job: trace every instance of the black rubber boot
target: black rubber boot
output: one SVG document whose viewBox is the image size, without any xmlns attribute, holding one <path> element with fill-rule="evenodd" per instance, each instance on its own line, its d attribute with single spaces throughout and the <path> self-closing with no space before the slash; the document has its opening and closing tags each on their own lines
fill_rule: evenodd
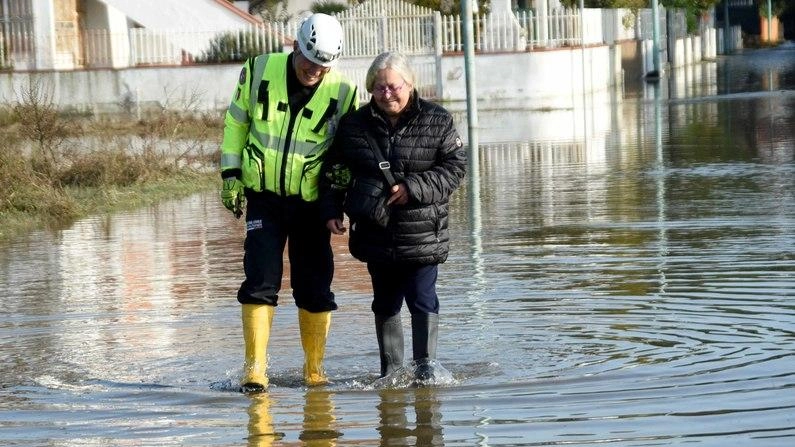
<svg viewBox="0 0 795 447">
<path fill-rule="evenodd" d="M 417 366 L 414 373 L 417 380 L 427 380 L 433 377 L 434 372 L 430 360 L 435 360 L 438 334 L 438 322 L 439 318 L 438 314 L 412 314 L 412 338 L 413 358 Z"/>
<path fill-rule="evenodd" d="M 404 337 L 400 314 L 388 317 L 380 315 L 375 315 L 376 334 L 379 348 L 381 369 L 380 372 L 381 378 L 386 376 L 402 366 L 404 357 Z"/>
</svg>

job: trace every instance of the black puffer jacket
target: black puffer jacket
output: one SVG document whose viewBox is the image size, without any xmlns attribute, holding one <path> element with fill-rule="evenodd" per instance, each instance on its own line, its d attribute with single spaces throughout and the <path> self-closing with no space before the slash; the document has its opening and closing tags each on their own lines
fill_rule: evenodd
<svg viewBox="0 0 795 447">
<path fill-rule="evenodd" d="M 328 153 L 321 179 L 321 203 L 323 220 L 342 217 L 345 189 L 333 188 L 330 170 L 346 166 L 353 179 L 365 177 L 383 179 L 377 160 L 365 137 L 365 132 L 369 132 L 383 152 L 398 183 L 405 183 L 410 199 L 406 205 L 393 205 L 388 229 L 366 221 L 350 223 L 349 250 L 354 257 L 365 262 L 394 262 L 424 264 L 436 264 L 446 261 L 449 250 L 448 210 L 450 195 L 459 185 L 466 172 L 466 154 L 449 112 L 440 106 L 418 98 L 415 92 L 394 129 L 373 102 L 343 117 L 331 148 Z"/>
</svg>

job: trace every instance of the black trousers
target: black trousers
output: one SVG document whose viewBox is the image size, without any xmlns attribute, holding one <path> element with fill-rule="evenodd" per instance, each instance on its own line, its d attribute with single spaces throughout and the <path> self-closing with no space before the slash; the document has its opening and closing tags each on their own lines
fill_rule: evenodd
<svg viewBox="0 0 795 447">
<path fill-rule="evenodd" d="M 381 263 L 369 262 L 367 267 L 371 277 L 374 294 L 373 302 L 371 307 L 374 314 L 387 317 L 395 315 L 400 312 L 404 298 L 411 314 L 426 314 L 439 312 L 439 302 L 435 287 L 438 275 L 438 264 L 427 265 L 392 263 Z"/>
<path fill-rule="evenodd" d="M 246 231 L 244 262 L 245 279 L 238 292 L 238 302 L 246 304 L 266 304 L 276 306 L 283 276 L 283 256 L 287 245 L 290 270 L 290 284 L 293 290 L 293 297 L 297 306 L 310 312 L 337 310 L 337 306 L 330 288 L 334 270 L 332 250 L 330 244 L 330 232 L 321 220 L 316 203 L 306 202 L 296 197 L 283 198 L 271 192 L 254 193 L 247 191 Z"/>
</svg>

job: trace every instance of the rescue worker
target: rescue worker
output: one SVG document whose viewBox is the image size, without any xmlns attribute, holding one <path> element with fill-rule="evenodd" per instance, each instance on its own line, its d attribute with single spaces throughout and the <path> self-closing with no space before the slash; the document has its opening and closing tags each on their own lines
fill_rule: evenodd
<svg viewBox="0 0 795 447">
<path fill-rule="evenodd" d="M 229 107 L 226 113 L 221 156 L 222 204 L 240 218 L 245 204 L 246 234 L 243 259 L 245 278 L 238 291 L 237 298 L 242 305 L 242 326 L 245 349 L 244 373 L 241 381 L 242 391 L 262 391 L 268 386 L 267 367 L 267 345 L 283 273 L 283 252 L 287 244 L 293 297 L 298 310 L 298 319 L 304 357 L 303 376 L 309 386 L 329 383 L 322 366 L 332 311 L 338 309 L 331 289 L 333 262 L 329 231 L 320 217 L 318 205 L 318 178 L 323 157 L 330 145 L 340 118 L 358 106 L 356 86 L 333 68 L 340 58 L 343 42 L 342 27 L 335 17 L 318 13 L 310 16 L 301 24 L 291 53 L 264 54 L 250 59 L 243 66 Z"/>
</svg>

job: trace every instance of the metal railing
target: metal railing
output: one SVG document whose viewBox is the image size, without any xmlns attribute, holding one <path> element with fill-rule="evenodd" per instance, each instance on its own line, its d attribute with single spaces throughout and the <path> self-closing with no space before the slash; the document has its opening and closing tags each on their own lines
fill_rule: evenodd
<svg viewBox="0 0 795 447">
<path fill-rule="evenodd" d="M 35 53 L 36 43 L 34 38 L 32 18 L 19 17 L 7 18 L 0 22 L 0 68 L 13 68 L 21 63 L 31 63 L 31 66 L 35 60 Z"/>
<path fill-rule="evenodd" d="M 136 28 L 117 33 L 104 29 L 77 30 L 65 29 L 50 39 L 35 35 L 30 18 L 0 22 L 0 67 L 26 70 L 140 66 L 145 65 L 181 65 L 202 61 L 217 62 L 242 60 L 250 54 L 280 51 L 291 44 L 298 23 L 268 23 L 239 28 L 222 33 L 201 31 Z M 372 56 L 386 50 L 399 51 L 409 55 L 429 55 L 463 51 L 460 15 L 443 16 L 426 8 L 407 8 L 401 15 L 361 15 L 366 11 L 355 11 L 339 16 L 345 31 L 345 55 L 349 57 Z M 578 10 L 552 10 L 543 18 L 529 10 L 512 14 L 482 14 L 475 17 L 475 52 L 502 52 L 525 51 L 540 47 L 550 48 L 579 45 L 583 42 L 604 42 L 601 33 L 601 16 L 592 14 L 587 17 L 585 29 L 599 31 L 583 37 Z M 222 59 L 213 59 L 219 54 L 224 55 Z"/>
<path fill-rule="evenodd" d="M 289 50 L 297 28 L 298 22 L 276 22 L 245 26 L 220 33 L 200 30 L 131 28 L 117 33 L 102 29 L 53 28 L 53 36 L 35 34 L 32 15 L 18 14 L 0 19 L 0 69 L 24 70 L 94 68 L 119 68 L 139 66 L 164 66 L 241 61 L 250 55 Z M 544 48 L 555 48 L 651 39 L 652 21 L 650 10 L 604 9 L 556 9 L 540 13 L 531 10 L 500 14 L 479 14 L 473 18 L 475 53 L 520 52 Z M 399 51 L 409 56 L 440 56 L 444 54 L 463 52 L 462 24 L 460 15 L 443 15 L 427 8 L 381 0 L 373 0 L 338 15 L 345 32 L 345 58 L 370 58 L 386 50 Z M 666 40 L 682 37 L 685 32 L 683 13 L 672 10 L 660 17 L 664 53 L 673 43 Z"/>
</svg>

